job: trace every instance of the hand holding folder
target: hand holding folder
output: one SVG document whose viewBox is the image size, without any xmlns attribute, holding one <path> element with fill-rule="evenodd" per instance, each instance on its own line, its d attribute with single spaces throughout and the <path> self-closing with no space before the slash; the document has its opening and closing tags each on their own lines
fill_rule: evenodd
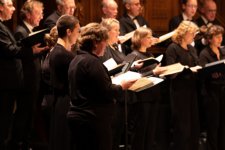
<svg viewBox="0 0 225 150">
<path fill-rule="evenodd" d="M 51 31 L 47 28 L 45 29 L 43 29 L 32 33 L 27 37 L 21 40 L 21 42 L 24 46 L 29 47 L 31 47 L 39 43 L 42 43 L 40 44 L 45 45 L 44 37 L 46 33 L 48 33 Z"/>
</svg>

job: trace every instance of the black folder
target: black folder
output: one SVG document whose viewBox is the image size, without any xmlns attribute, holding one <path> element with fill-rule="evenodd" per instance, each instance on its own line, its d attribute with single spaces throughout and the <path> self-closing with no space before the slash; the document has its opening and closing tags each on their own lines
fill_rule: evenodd
<svg viewBox="0 0 225 150">
<path fill-rule="evenodd" d="M 109 71 L 109 75 L 112 76 L 117 75 L 115 74 L 121 73 L 123 68 L 125 65 L 125 63 L 121 64 L 118 65 L 114 68 L 110 70 Z"/>
<path fill-rule="evenodd" d="M 159 64 L 160 62 L 153 57 L 149 57 L 151 58 L 147 58 L 142 60 L 143 64 L 142 68 L 143 66 L 143 68 L 154 64 Z"/>
<path fill-rule="evenodd" d="M 130 60 L 131 59 L 128 63 L 126 63 L 122 70 L 122 73 L 124 73 L 131 69 L 132 64 L 133 64 L 137 57 L 137 55 L 131 55 L 130 58 L 131 56 Z"/>
<path fill-rule="evenodd" d="M 27 37 L 21 40 L 21 42 L 24 46 L 29 47 L 31 47 L 35 45 L 35 44 L 42 43 L 40 44 L 45 45 L 44 37 L 45 35 L 46 34 L 50 32 L 50 29 L 49 28 L 45 28 L 45 29 L 40 30 L 32 33 Z"/>
<path fill-rule="evenodd" d="M 210 63 L 206 64 L 204 68 L 203 66 L 203 68 L 198 70 L 198 72 L 200 75 L 201 76 L 206 76 L 204 77 L 211 76 L 211 74 L 216 72 L 221 73 L 225 73 L 225 59 L 217 61 Z"/>
</svg>

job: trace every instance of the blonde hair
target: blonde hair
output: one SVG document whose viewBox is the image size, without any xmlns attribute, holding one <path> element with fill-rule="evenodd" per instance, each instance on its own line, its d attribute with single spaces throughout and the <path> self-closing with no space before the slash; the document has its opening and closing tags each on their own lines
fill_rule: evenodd
<svg viewBox="0 0 225 150">
<path fill-rule="evenodd" d="M 20 16 L 22 20 L 26 19 L 26 14 L 28 13 L 32 13 L 32 12 L 34 8 L 34 7 L 39 8 L 43 10 L 44 8 L 43 3 L 37 0 L 27 0 L 23 5 L 20 11 Z"/>
<path fill-rule="evenodd" d="M 101 23 L 101 25 L 105 27 L 110 31 L 113 27 L 115 24 L 119 25 L 119 21 L 117 19 L 111 18 L 106 18 L 108 19 L 103 19 Z"/>
<path fill-rule="evenodd" d="M 149 28 L 141 27 L 139 28 L 135 31 L 133 36 L 131 40 L 132 42 L 132 46 L 131 44 L 132 49 L 137 50 L 139 50 L 141 46 L 141 40 L 149 35 L 149 34 L 152 35 L 152 30 Z"/>
<path fill-rule="evenodd" d="M 172 37 L 172 41 L 178 44 L 182 44 L 181 43 L 184 37 L 187 32 L 196 32 L 200 29 L 199 28 L 194 22 L 190 21 L 183 21 L 179 24 L 178 28 L 177 28 L 175 33 Z"/>
<path fill-rule="evenodd" d="M 50 48 L 51 48 L 56 44 L 58 37 L 58 33 L 57 28 L 55 25 L 50 31 L 50 33 L 46 34 L 45 35 L 44 39 L 46 43 L 46 45 Z"/>
</svg>

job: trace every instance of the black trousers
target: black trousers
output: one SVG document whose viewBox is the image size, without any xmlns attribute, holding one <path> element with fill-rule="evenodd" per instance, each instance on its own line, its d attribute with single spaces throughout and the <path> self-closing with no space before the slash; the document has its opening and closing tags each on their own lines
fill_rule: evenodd
<svg viewBox="0 0 225 150">
<path fill-rule="evenodd" d="M 1 119 L 0 128 L 0 148 L 1 150 L 5 150 L 6 146 L 6 143 L 9 136 L 9 132 L 11 125 L 12 118 L 14 105 L 15 99 L 15 93 L 9 92 L 7 92 L 3 91 L 5 92 L 0 92 L 0 121 Z"/>
<path fill-rule="evenodd" d="M 225 85 L 211 85 L 207 87 L 207 92 L 205 96 L 206 104 L 206 111 L 207 129 L 207 149 L 210 150 L 225 150 L 225 105 Z"/>
</svg>

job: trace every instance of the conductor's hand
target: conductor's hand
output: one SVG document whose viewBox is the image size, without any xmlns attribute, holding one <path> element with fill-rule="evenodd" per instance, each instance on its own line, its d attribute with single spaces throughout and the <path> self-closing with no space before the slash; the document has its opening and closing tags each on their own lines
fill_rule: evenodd
<svg viewBox="0 0 225 150">
<path fill-rule="evenodd" d="M 138 79 L 125 80 L 127 79 L 123 80 L 122 79 L 121 85 L 123 90 L 126 90 L 127 89 L 134 84 L 137 80 Z"/>
<path fill-rule="evenodd" d="M 37 54 L 43 51 L 48 49 L 48 46 L 40 47 L 41 43 L 39 43 L 35 45 L 32 47 L 33 54 Z"/>
</svg>

